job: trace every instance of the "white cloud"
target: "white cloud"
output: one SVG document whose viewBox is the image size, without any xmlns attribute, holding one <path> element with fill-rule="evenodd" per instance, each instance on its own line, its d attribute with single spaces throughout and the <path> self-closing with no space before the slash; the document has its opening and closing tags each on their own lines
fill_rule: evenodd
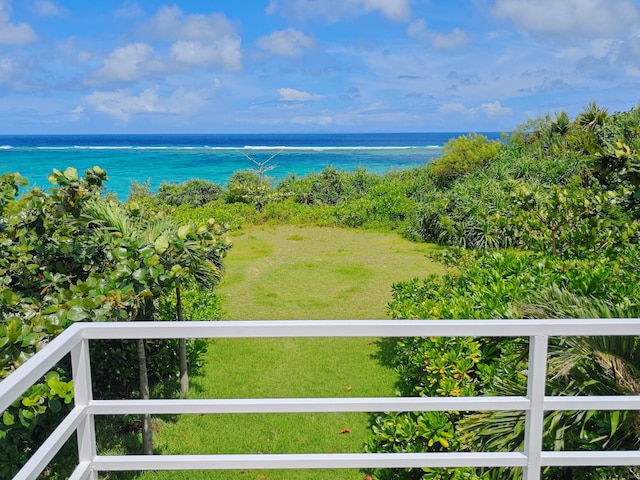
<svg viewBox="0 0 640 480">
<path fill-rule="evenodd" d="M 16 92 L 27 92 L 41 90 L 45 89 L 47 86 L 46 82 L 33 76 L 33 73 L 41 70 L 40 66 L 35 59 L 24 60 L 7 57 L 0 57 L 0 86 L 4 86 L 10 90 Z"/>
<path fill-rule="evenodd" d="M 489 117 L 492 117 L 508 115 L 512 114 L 512 109 L 507 107 L 503 107 L 499 101 L 494 102 L 482 104 L 481 105 L 478 110 Z"/>
<path fill-rule="evenodd" d="M 512 109 L 507 107 L 503 107 L 499 101 L 494 101 L 496 102 L 482 104 L 478 107 L 467 108 L 467 107 L 460 103 L 451 103 L 442 105 L 439 110 L 441 113 L 450 114 L 448 113 L 457 114 L 461 114 L 467 117 L 472 117 L 483 116 L 491 118 L 510 115 L 512 113 Z"/>
<path fill-rule="evenodd" d="M 0 45 L 16 45 L 32 43 L 36 40 L 36 34 L 30 25 L 24 22 L 16 24 L 10 22 L 10 6 L 7 0 L 0 0 Z"/>
<path fill-rule="evenodd" d="M 418 19 L 410 24 L 407 29 L 407 34 L 411 37 L 420 40 L 429 41 L 434 48 L 444 50 L 464 48 L 471 40 L 471 35 L 457 27 L 449 33 L 443 33 L 428 29 L 426 21 L 422 19 Z"/>
<path fill-rule="evenodd" d="M 134 43 L 121 47 L 117 48 L 108 55 L 103 61 L 103 65 L 94 75 L 94 80 L 100 82 L 135 82 L 150 73 L 156 73 L 162 70 L 162 65 L 154 57 L 155 53 L 153 47 L 144 43 Z"/>
<path fill-rule="evenodd" d="M 159 102 L 158 93 L 157 88 L 144 90 L 137 96 L 129 95 L 122 91 L 107 92 L 103 91 L 94 92 L 85 98 L 86 102 L 97 111 L 121 121 L 127 122 L 132 115 L 143 113 L 164 113 L 165 109 Z"/>
<path fill-rule="evenodd" d="M 276 11 L 278 7 L 277 1 L 275 0 L 270 0 L 268 5 L 265 9 L 265 13 L 268 15 L 273 15 Z"/>
<path fill-rule="evenodd" d="M 196 14 L 185 14 L 179 7 L 174 5 L 161 7 L 144 29 L 148 31 L 156 37 L 167 40 L 214 41 L 226 37 L 235 35 L 236 29 L 233 23 L 222 13 L 212 13 L 208 15 Z"/>
<path fill-rule="evenodd" d="M 69 113 L 68 117 L 70 121 L 75 122 L 82 120 L 85 116 L 84 114 L 85 112 L 85 107 L 81 105 L 78 105 Z"/>
<path fill-rule="evenodd" d="M 0 84 L 8 84 L 13 78 L 16 72 L 17 68 L 16 63 L 12 60 L 8 58 L 0 58 Z"/>
<path fill-rule="evenodd" d="M 458 28 L 455 28 L 450 34 L 434 33 L 431 41 L 434 47 L 440 49 L 456 49 L 464 47 L 470 42 L 470 35 Z"/>
<path fill-rule="evenodd" d="M 624 42 L 619 42 L 613 49 L 612 54 L 615 64 L 623 68 L 627 74 L 636 77 L 640 77 L 640 36 L 634 36 Z"/>
<path fill-rule="evenodd" d="M 318 100 L 324 97 L 320 96 L 322 95 L 310 94 L 310 93 L 290 88 L 281 88 L 277 91 L 281 97 L 280 100 L 283 101 L 294 101 L 301 102 L 305 101 Z"/>
<path fill-rule="evenodd" d="M 393 21 L 404 21 L 409 18 L 411 10 L 410 5 L 412 0 L 279 0 L 281 1 L 271 0 L 265 11 L 270 14 L 280 11 L 286 16 L 301 20 L 322 17 L 329 21 L 334 22 L 346 17 L 357 16 L 372 13 L 378 13 Z"/>
<path fill-rule="evenodd" d="M 420 19 L 415 21 L 410 24 L 407 30 L 408 35 L 413 38 L 419 38 L 426 34 L 427 30 L 427 24 L 424 19 Z"/>
<path fill-rule="evenodd" d="M 142 29 L 144 33 L 158 39 L 174 41 L 170 48 L 169 54 L 172 60 L 183 66 L 202 67 L 217 67 L 230 71 L 238 71 L 242 69 L 243 54 L 241 47 L 241 39 L 236 33 L 235 25 L 222 13 L 200 14 L 186 14 L 176 5 L 161 7 L 154 16 Z"/>
<path fill-rule="evenodd" d="M 365 12 L 378 11 L 391 20 L 403 20 L 407 19 L 410 13 L 410 4 L 409 0 L 351 0 L 351 3 L 362 8 Z"/>
<path fill-rule="evenodd" d="M 34 13 L 40 16 L 49 17 L 61 17 L 67 15 L 67 11 L 59 5 L 51 1 L 47 0 L 37 0 L 32 4 L 31 9 Z"/>
<path fill-rule="evenodd" d="M 158 86 L 144 90 L 137 95 L 128 93 L 122 90 L 112 91 L 100 91 L 94 92 L 85 98 L 86 104 L 95 110 L 126 124 L 133 116 L 150 114 L 163 115 L 189 115 L 206 105 L 208 96 L 212 91 L 200 92 L 189 91 L 183 88 L 178 89 L 169 96 L 160 96 Z"/>
<path fill-rule="evenodd" d="M 314 39 L 295 29 L 289 28 L 285 30 L 274 31 L 270 35 L 261 37 L 257 41 L 257 45 L 262 49 L 277 55 L 293 58 L 300 56 L 304 48 L 312 48 L 315 44 Z"/>
<path fill-rule="evenodd" d="M 583 36 L 590 38 L 597 36 L 618 36 L 625 33 L 636 22 L 640 15 L 640 8 L 630 0 L 497 0 L 492 12 L 498 17 L 512 22 L 518 27 L 531 32 L 556 34 L 570 36 Z"/>
<path fill-rule="evenodd" d="M 70 37 L 56 45 L 55 52 L 57 57 L 65 62 L 73 64 L 86 64 L 94 55 L 93 53 L 87 50 L 83 50 L 79 49 L 77 39 L 74 37 Z"/>
<path fill-rule="evenodd" d="M 123 19 L 140 17 L 144 14 L 144 10 L 135 2 L 131 2 L 127 0 L 121 7 L 114 12 L 114 15 L 119 18 L 123 18 Z"/>
<path fill-rule="evenodd" d="M 242 69 L 242 52 L 240 46 L 240 38 L 236 36 L 225 37 L 213 42 L 209 42 L 189 41 L 187 40 L 175 42 L 170 49 L 170 55 L 173 60 L 184 65 L 204 67 L 209 66 L 215 66 L 232 71 L 238 71 Z"/>
</svg>

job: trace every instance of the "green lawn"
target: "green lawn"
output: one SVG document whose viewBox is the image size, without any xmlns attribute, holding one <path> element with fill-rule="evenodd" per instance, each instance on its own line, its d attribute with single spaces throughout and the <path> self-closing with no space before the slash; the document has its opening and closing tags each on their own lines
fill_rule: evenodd
<svg viewBox="0 0 640 480">
<path fill-rule="evenodd" d="M 254 227 L 233 238 L 234 247 L 226 261 L 226 277 L 218 291 L 223 299 L 224 320 L 255 319 L 384 319 L 391 283 L 443 270 L 424 256 L 430 246 L 408 242 L 394 235 L 328 228 L 279 226 L 275 227 Z M 239 339 L 217 340 L 209 348 L 204 375 L 192 380 L 191 398 L 306 397 L 354 397 L 394 395 L 394 373 L 377 364 L 375 338 L 306 339 Z M 367 433 L 367 414 L 186 415 L 174 420 L 156 420 L 156 445 L 159 452 L 176 454 L 217 453 L 303 453 L 361 452 Z M 148 472 L 141 479 L 311 479 L 318 480 L 361 479 L 364 475 L 357 471 L 309 471 Z"/>
</svg>

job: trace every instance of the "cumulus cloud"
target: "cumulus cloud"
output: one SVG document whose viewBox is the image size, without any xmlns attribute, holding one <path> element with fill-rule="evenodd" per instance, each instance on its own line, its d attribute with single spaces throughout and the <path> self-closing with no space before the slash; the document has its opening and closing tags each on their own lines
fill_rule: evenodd
<svg viewBox="0 0 640 480">
<path fill-rule="evenodd" d="M 87 105 L 97 111 L 124 123 L 128 122 L 133 116 L 154 114 L 159 115 L 188 115 L 201 108 L 207 103 L 208 92 L 195 92 L 180 88 L 168 96 L 161 96 L 158 87 L 152 87 L 144 90 L 137 95 L 121 90 L 113 91 L 96 91 L 86 97 L 85 101 Z"/>
<path fill-rule="evenodd" d="M 170 57 L 177 62 L 189 66 L 197 66 L 202 67 L 211 66 L 215 66 L 232 71 L 238 71 L 242 69 L 242 56 L 240 46 L 241 42 L 239 37 L 234 36 L 232 37 L 225 37 L 214 42 L 187 41 L 187 40 L 175 42 L 170 49 Z"/>
<path fill-rule="evenodd" d="M 153 47 L 144 43 L 134 43 L 117 48 L 108 55 L 103 61 L 103 65 L 94 75 L 94 80 L 98 82 L 134 82 L 142 78 L 150 73 L 157 73 L 163 69 L 161 63 L 154 59 L 155 52 Z"/>
<path fill-rule="evenodd" d="M 321 95 L 311 94 L 307 92 L 294 89 L 290 88 L 281 88 L 277 91 L 281 97 L 280 100 L 283 101 L 292 101 L 301 102 L 321 99 L 323 97 Z"/>
<path fill-rule="evenodd" d="M 18 45 L 31 43 L 36 40 L 36 33 L 29 24 L 23 22 L 15 24 L 10 22 L 10 6 L 8 0 L 0 0 L 0 45 Z"/>
<path fill-rule="evenodd" d="M 57 4 L 51 1 L 47 0 L 38 0 L 32 4 L 31 9 L 35 14 L 40 16 L 47 17 L 60 17 L 64 16 L 68 13 L 64 8 Z"/>
<path fill-rule="evenodd" d="M 34 76 L 34 72 L 42 72 L 41 67 L 35 59 L 24 60 L 20 60 L 8 57 L 0 57 L 0 86 L 15 92 L 24 92 L 48 89 L 47 79 L 39 78 Z"/>
<path fill-rule="evenodd" d="M 334 22 L 344 18 L 372 13 L 378 13 L 393 21 L 404 21 L 409 18 L 411 10 L 410 5 L 412 0 L 278 0 L 271 0 L 265 11 L 268 15 L 280 11 L 285 16 L 301 20 L 312 19 L 321 17 L 329 21 Z"/>
<path fill-rule="evenodd" d="M 243 56 L 241 46 L 241 38 L 236 34 L 234 25 L 223 13 L 199 14 L 186 14 L 177 6 L 164 6 L 158 10 L 154 16 L 142 29 L 144 33 L 158 39 L 173 41 L 169 53 L 172 60 L 185 66 L 216 67 L 231 71 L 238 71 L 242 69 Z"/>
<path fill-rule="evenodd" d="M 442 49 L 456 49 L 464 47 L 470 42 L 470 35 L 456 27 L 453 31 L 447 34 L 441 33 L 433 33 L 432 43 L 435 48 Z"/>
<path fill-rule="evenodd" d="M 535 33 L 544 33 L 571 36 L 579 35 L 591 38 L 595 36 L 612 36 L 617 37 L 627 31 L 636 23 L 640 15 L 640 8 L 632 0 L 535 0 L 496 0 L 493 10 L 495 16 L 512 22 L 520 28 Z"/>
<path fill-rule="evenodd" d="M 143 29 L 155 37 L 166 40 L 179 40 L 208 41 L 217 40 L 221 38 L 235 34 L 236 29 L 233 23 L 222 13 L 212 13 L 207 15 L 199 14 L 185 14 L 179 7 L 174 5 L 161 7 L 154 16 Z"/>
<path fill-rule="evenodd" d="M 430 42 L 434 48 L 444 50 L 459 49 L 465 47 L 472 39 L 471 35 L 459 28 L 455 28 L 449 33 L 444 33 L 428 29 L 426 21 L 422 19 L 418 19 L 410 24 L 407 29 L 407 34 L 411 37 L 416 39 Z"/>
<path fill-rule="evenodd" d="M 300 56 L 304 48 L 312 48 L 315 44 L 314 39 L 295 29 L 289 28 L 285 30 L 274 31 L 270 35 L 261 37 L 257 41 L 258 47 L 273 54 L 291 58 Z"/>
<path fill-rule="evenodd" d="M 460 114 L 469 117 L 485 116 L 491 118 L 509 115 L 512 113 L 512 109 L 507 107 L 503 107 L 499 101 L 494 101 L 496 102 L 482 104 L 478 107 L 473 107 L 469 108 L 460 103 L 450 103 L 442 105 L 439 109 L 440 113 L 447 113 Z"/>
</svg>

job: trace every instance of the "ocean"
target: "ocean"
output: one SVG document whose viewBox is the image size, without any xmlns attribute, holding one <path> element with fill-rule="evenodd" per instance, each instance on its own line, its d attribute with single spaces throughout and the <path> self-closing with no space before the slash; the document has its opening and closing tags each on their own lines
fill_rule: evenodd
<svg viewBox="0 0 640 480">
<path fill-rule="evenodd" d="M 425 165 L 442 154 L 442 147 L 449 139 L 462 135 L 467 132 L 444 133 L 304 134 L 285 134 L 101 135 L 0 135 L 0 173 L 18 172 L 30 181 L 30 186 L 48 187 L 47 175 L 54 169 L 63 170 L 69 167 L 76 167 L 81 175 L 86 169 L 97 165 L 105 169 L 110 178 L 105 191 L 115 193 L 121 201 L 127 199 L 132 182 L 149 183 L 152 191 L 157 189 L 161 182 L 179 183 L 192 178 L 201 178 L 224 185 L 235 171 L 257 168 L 254 162 L 264 162 L 274 155 L 268 164 L 275 166 L 268 174 L 275 182 L 292 174 L 301 176 L 320 171 L 329 165 L 339 170 L 352 171 L 360 167 L 377 174 Z M 492 139 L 498 139 L 501 135 L 495 131 L 482 134 Z"/>
</svg>

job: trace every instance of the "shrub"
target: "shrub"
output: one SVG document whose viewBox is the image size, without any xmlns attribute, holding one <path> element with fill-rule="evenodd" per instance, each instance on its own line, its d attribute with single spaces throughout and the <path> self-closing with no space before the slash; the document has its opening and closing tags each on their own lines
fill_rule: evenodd
<svg viewBox="0 0 640 480">
<path fill-rule="evenodd" d="M 490 160 L 496 157 L 500 149 L 501 144 L 496 141 L 489 141 L 486 136 L 475 134 L 462 136 L 449 140 L 444 146 L 443 155 L 429 164 L 428 169 L 431 175 L 435 178 L 437 183 L 442 186 L 447 186 L 455 179 L 460 176 L 465 175 L 483 166 Z"/>
<path fill-rule="evenodd" d="M 179 184 L 175 184 L 164 182 L 160 184 L 157 194 L 158 198 L 169 205 L 176 206 L 185 204 L 194 207 L 203 205 L 216 200 L 222 195 L 223 191 L 222 187 L 215 183 L 200 179 L 192 179 Z"/>
</svg>

